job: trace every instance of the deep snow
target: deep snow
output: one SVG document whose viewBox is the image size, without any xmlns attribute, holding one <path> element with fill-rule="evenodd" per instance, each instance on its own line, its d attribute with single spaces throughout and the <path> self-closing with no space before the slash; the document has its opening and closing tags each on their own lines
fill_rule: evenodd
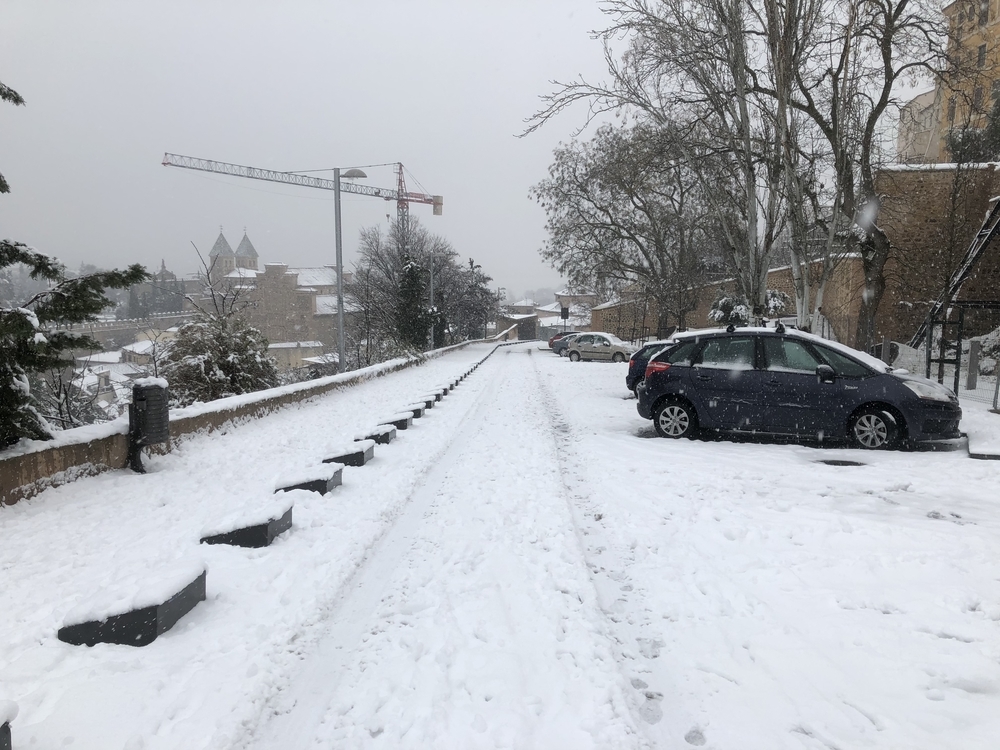
<svg viewBox="0 0 1000 750">
<path fill-rule="evenodd" d="M 194 438 L 169 455 L 151 458 L 147 476 L 117 472 L 78 481 L 1 510 L 0 698 L 18 701 L 14 747 L 53 748 L 480 748 L 990 748 L 1000 734 L 1000 577 L 997 573 L 997 462 L 969 460 L 964 453 L 873 453 L 757 443 L 661 440 L 639 416 L 624 387 L 625 364 L 573 363 L 528 343 L 502 349 L 364 467 L 344 469 L 344 485 L 326 496 L 296 492 L 293 527 L 262 551 L 197 545 L 203 526 L 269 503 L 275 477 L 315 466 L 344 442 L 439 382 L 454 380 L 492 348 L 477 345 L 218 434 Z M 194 555 L 208 561 L 208 599 L 148 647 L 72 647 L 54 635 L 71 608 L 128 576 L 144 576 Z M 861 461 L 862 466 L 829 466 L 819 460 Z"/>
</svg>

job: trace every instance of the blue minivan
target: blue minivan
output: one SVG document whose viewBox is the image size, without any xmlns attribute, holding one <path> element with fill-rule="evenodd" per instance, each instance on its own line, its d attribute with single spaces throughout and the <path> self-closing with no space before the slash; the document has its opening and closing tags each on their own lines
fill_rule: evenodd
<svg viewBox="0 0 1000 750">
<path fill-rule="evenodd" d="M 731 328 L 724 330 L 676 335 L 677 344 L 653 357 L 648 363 L 643 381 L 637 389 L 639 415 L 652 420 L 658 435 L 675 438 L 691 437 L 701 430 L 740 433 L 760 433 L 823 441 L 849 441 L 865 449 L 887 449 L 901 444 L 958 438 L 962 412 L 954 392 L 930 380 L 893 370 L 872 356 L 794 329 Z"/>
</svg>

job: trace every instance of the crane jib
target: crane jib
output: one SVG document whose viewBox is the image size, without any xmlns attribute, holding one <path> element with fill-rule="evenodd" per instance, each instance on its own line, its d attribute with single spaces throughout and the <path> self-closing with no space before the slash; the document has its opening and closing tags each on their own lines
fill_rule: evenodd
<svg viewBox="0 0 1000 750">
<path fill-rule="evenodd" d="M 214 173 L 325 190 L 336 190 L 336 181 L 288 172 L 283 172 L 192 157 L 169 153 L 165 153 L 162 165 L 171 166 Z M 374 187 L 341 180 L 340 192 L 380 198 L 389 201 L 405 201 L 433 205 L 435 215 L 440 215 L 443 199 L 439 196 L 408 192 L 401 193 L 396 189 Z"/>
</svg>

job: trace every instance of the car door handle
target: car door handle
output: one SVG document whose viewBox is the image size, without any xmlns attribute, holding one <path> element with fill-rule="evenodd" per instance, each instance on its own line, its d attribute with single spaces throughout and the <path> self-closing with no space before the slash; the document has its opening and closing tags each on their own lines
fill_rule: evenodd
<svg viewBox="0 0 1000 750">
<path fill-rule="evenodd" d="M 766 382 L 768 386 L 774 388 L 781 387 L 782 383 L 781 381 L 776 379 L 772 379 L 767 381 Z"/>
<path fill-rule="evenodd" d="M 696 376 L 698 380 L 707 381 L 712 380 L 712 377 L 709 375 L 699 374 Z"/>
</svg>

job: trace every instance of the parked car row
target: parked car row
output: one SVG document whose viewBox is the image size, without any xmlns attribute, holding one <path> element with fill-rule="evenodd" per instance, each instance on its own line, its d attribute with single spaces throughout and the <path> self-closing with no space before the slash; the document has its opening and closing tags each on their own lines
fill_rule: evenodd
<svg viewBox="0 0 1000 750">
<path fill-rule="evenodd" d="M 892 369 L 870 355 L 801 331 L 778 327 L 696 331 L 677 334 L 669 340 L 649 343 L 633 355 L 625 384 L 638 396 L 638 413 L 652 422 L 659 435 L 673 438 L 690 437 L 701 431 L 765 434 L 815 440 L 847 441 L 865 449 L 884 449 L 912 443 L 958 438 L 962 412 L 955 393 L 934 381 Z"/>
</svg>

